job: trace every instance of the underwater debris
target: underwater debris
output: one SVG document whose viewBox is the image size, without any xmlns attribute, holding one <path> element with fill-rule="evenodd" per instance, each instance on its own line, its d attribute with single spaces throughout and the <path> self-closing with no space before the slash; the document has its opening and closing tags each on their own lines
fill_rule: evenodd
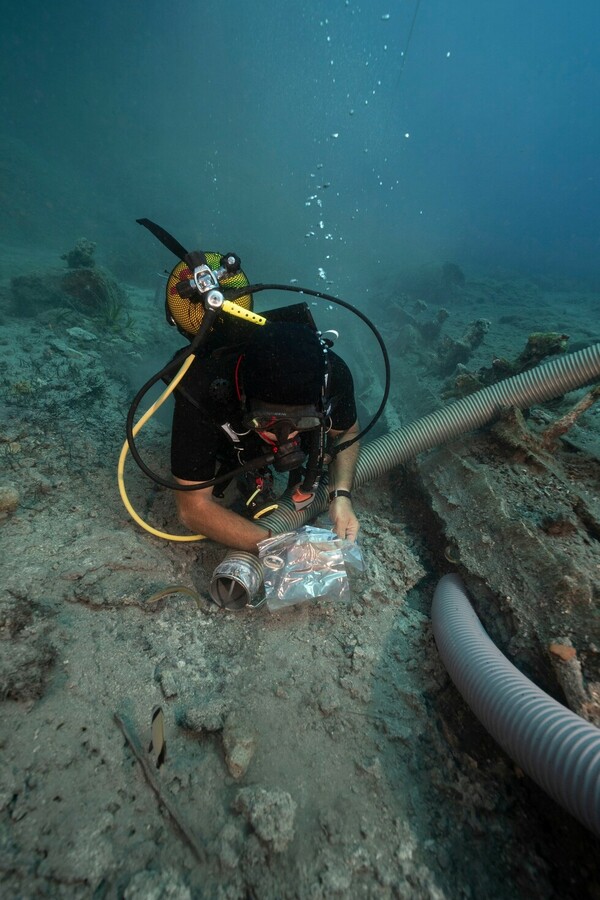
<svg viewBox="0 0 600 900">
<path fill-rule="evenodd" d="M 208 695 L 207 697 L 195 698 L 193 705 L 179 708 L 176 715 L 176 724 L 181 728 L 197 736 L 203 736 L 207 734 L 219 732 L 223 730 L 229 714 L 229 703 L 220 696 Z"/>
<path fill-rule="evenodd" d="M 582 717 L 596 725 L 600 725 L 600 684 L 592 682 L 585 686 L 581 663 L 577 655 L 577 651 L 568 638 L 559 638 L 548 646 L 549 655 L 558 682 L 566 698 L 569 708 Z"/>
<path fill-rule="evenodd" d="M 275 852 L 283 852 L 294 836 L 294 821 L 297 805 L 288 792 L 279 789 L 269 790 L 256 787 L 248 787 L 240 790 L 235 798 L 234 810 L 243 816 L 259 839 Z"/>
<path fill-rule="evenodd" d="M 80 238 L 76 243 L 73 249 L 64 254 L 62 254 L 60 258 L 66 261 L 69 268 L 91 268 L 95 266 L 94 254 L 96 247 L 96 243 L 84 238 Z"/>
<path fill-rule="evenodd" d="M 516 372 L 511 372 L 512 375 L 538 365 L 546 357 L 566 352 L 569 336 L 563 333 L 549 332 L 536 332 L 529 335 L 525 348 L 513 364 L 516 368 Z"/>
<path fill-rule="evenodd" d="M 439 337 L 443 325 L 450 315 L 447 309 L 443 308 L 440 308 L 435 315 L 434 318 L 425 322 L 418 323 L 417 327 L 424 341 L 429 343 L 435 340 Z"/>
<path fill-rule="evenodd" d="M 20 504 L 21 500 L 20 494 L 17 488 L 11 484 L 0 485 L 0 521 L 16 511 Z"/>
<path fill-rule="evenodd" d="M 390 349 L 396 353 L 404 353 L 411 350 L 417 351 L 426 349 L 423 345 L 432 345 L 439 337 L 442 329 L 450 314 L 446 308 L 440 308 L 429 318 L 424 318 L 425 313 L 430 315 L 428 304 L 418 298 L 412 303 L 413 313 L 409 312 L 406 308 L 407 296 L 397 300 L 388 300 L 386 310 L 393 319 L 394 325 L 400 325 L 400 330 L 397 336 L 390 341 Z"/>
<path fill-rule="evenodd" d="M 457 367 L 457 373 L 453 383 L 452 387 L 443 391 L 441 397 L 446 400 L 463 397 L 475 392 L 484 386 L 484 385 L 476 374 L 471 373 L 464 365 L 460 364 Z"/>
<path fill-rule="evenodd" d="M 442 399 L 450 399 L 462 397 L 483 387 L 494 384 L 504 379 L 536 366 L 547 357 L 565 352 L 569 338 L 566 334 L 551 332 L 536 332 L 529 335 L 525 348 L 513 361 L 500 357 L 493 359 L 491 367 L 483 367 L 474 373 L 469 371 L 463 366 L 464 360 L 459 360 L 459 366 L 457 374 L 454 380 L 448 384 L 442 394 Z"/>
<path fill-rule="evenodd" d="M 199 862 L 206 862 L 206 853 L 204 847 L 200 841 L 183 820 L 173 801 L 166 796 L 143 752 L 136 735 L 132 729 L 118 713 L 114 713 L 114 719 L 125 738 L 127 743 L 141 767 L 145 777 L 161 805 L 165 810 L 181 835 L 192 851 Z"/>
<path fill-rule="evenodd" d="M 99 269 L 83 268 L 72 268 L 61 279 L 60 286 L 74 310 L 98 321 L 101 326 L 112 328 L 122 325 L 127 327 L 126 296 L 122 288 L 106 273 Z"/>
<path fill-rule="evenodd" d="M 563 643 L 553 643 L 549 645 L 549 652 L 563 661 L 568 661 L 576 657 L 576 651 L 574 647 Z"/>
<path fill-rule="evenodd" d="M 93 256 L 97 244 L 82 237 L 76 244 L 74 249 L 60 257 L 66 260 L 69 271 L 60 277 L 59 286 L 64 298 L 73 309 L 95 320 L 101 327 L 109 329 L 128 328 L 132 322 L 126 310 L 127 298 L 124 290 L 105 270 L 95 267 Z"/>
<path fill-rule="evenodd" d="M 446 546 L 443 552 L 445 559 L 449 562 L 454 565 L 460 565 L 461 562 L 459 549 L 455 544 Z"/>
<path fill-rule="evenodd" d="M 239 780 L 247 772 L 256 750 L 258 738 L 256 733 L 239 722 L 234 717 L 230 716 L 225 723 L 222 736 L 223 747 L 226 765 L 231 775 L 235 780 Z"/>
<path fill-rule="evenodd" d="M 555 449 L 559 438 L 563 436 L 576 422 L 582 414 L 586 411 L 600 399 L 600 385 L 597 385 L 575 404 L 573 408 L 562 417 L 558 419 L 543 432 L 541 436 L 541 442 L 544 449 L 551 451 Z"/>
<path fill-rule="evenodd" d="M 579 691 L 576 712 L 591 721 L 599 714 L 600 681 L 596 643 L 591 639 L 597 565 L 597 542 L 589 539 L 599 533 L 597 503 L 590 486 L 595 483 L 595 467 L 578 466 L 576 479 L 561 466 L 561 455 L 544 453 L 535 434 L 529 431 L 522 412 L 513 408 L 506 411 L 492 428 L 450 448 L 442 448 L 418 463 L 421 482 L 439 519 L 454 562 L 454 543 L 459 550 L 461 568 L 472 577 L 485 580 L 486 588 L 501 599 L 501 609 L 487 607 L 489 620 L 509 644 L 512 658 L 520 658 L 547 689 L 564 669 L 555 670 L 554 659 L 564 665 L 557 653 L 573 657 L 572 652 L 554 649 L 540 661 L 539 644 L 547 648 L 552 644 L 569 645 L 570 640 L 555 637 L 563 632 L 578 636 L 582 663 L 588 679 L 585 696 Z"/>
<path fill-rule="evenodd" d="M 462 337 L 458 340 L 447 335 L 442 338 L 437 353 L 438 360 L 437 367 L 439 374 L 448 375 L 456 369 L 457 365 L 465 363 L 476 349 L 480 346 L 489 330 L 490 324 L 489 320 L 479 319 L 470 324 Z"/>
<path fill-rule="evenodd" d="M 61 257 L 67 261 L 67 272 L 44 271 L 15 276 L 10 281 L 10 299 L 12 312 L 21 317 L 32 317 L 54 310 L 66 318 L 70 310 L 93 319 L 102 328 L 126 331 L 131 325 L 131 319 L 127 310 L 127 294 L 106 270 L 96 266 L 91 256 L 95 247 L 93 243 L 81 239 L 73 250 Z"/>
</svg>

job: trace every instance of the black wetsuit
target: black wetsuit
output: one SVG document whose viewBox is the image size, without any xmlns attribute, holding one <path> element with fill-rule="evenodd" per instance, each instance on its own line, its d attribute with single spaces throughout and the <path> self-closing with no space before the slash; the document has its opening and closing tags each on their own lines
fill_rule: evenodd
<svg viewBox="0 0 600 900">
<path fill-rule="evenodd" d="M 243 431 L 242 425 L 243 407 L 237 396 L 235 381 L 235 370 L 239 357 L 239 352 L 215 354 L 207 358 L 196 359 L 175 392 L 175 408 L 172 427 L 171 456 L 171 469 L 174 476 L 187 481 L 205 481 L 214 478 L 217 464 L 224 463 L 231 469 L 268 452 L 268 446 L 254 433 L 242 437 L 243 450 L 236 452 L 236 445 L 227 435 L 221 426 L 228 422 L 236 433 Z M 352 376 L 345 362 L 333 352 L 329 350 L 330 368 L 328 395 L 332 429 L 344 432 L 357 420 Z"/>
</svg>

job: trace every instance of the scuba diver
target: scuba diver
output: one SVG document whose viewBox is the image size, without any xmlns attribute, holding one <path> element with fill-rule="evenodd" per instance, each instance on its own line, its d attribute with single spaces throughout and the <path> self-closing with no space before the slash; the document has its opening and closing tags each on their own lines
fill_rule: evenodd
<svg viewBox="0 0 600 900">
<path fill-rule="evenodd" d="M 390 362 L 382 337 L 366 315 L 348 303 L 327 293 L 293 285 L 250 283 L 236 254 L 186 250 L 174 237 L 150 219 L 137 220 L 180 260 L 168 276 L 165 298 L 166 320 L 190 342 L 140 388 L 128 409 L 125 439 L 119 460 L 118 481 L 121 498 L 130 515 L 141 527 L 161 538 L 178 541 L 196 541 L 208 537 L 231 548 L 256 553 L 258 544 L 272 533 L 261 517 L 277 507 L 273 472 L 287 474 L 286 500 L 298 511 L 309 506 L 326 480 L 332 526 L 340 538 L 355 542 L 359 528 L 351 493 L 361 438 L 371 430 L 384 410 L 390 387 Z M 306 301 L 256 314 L 253 310 L 253 294 L 276 289 L 316 297 L 349 310 L 366 324 L 380 344 L 387 379 L 379 408 L 361 431 L 358 424 L 352 375 L 346 363 L 332 350 L 334 332 L 320 333 Z M 156 483 L 174 491 L 180 522 L 197 534 L 179 535 L 163 532 L 143 520 L 130 503 L 123 474 L 128 451 L 144 473 Z M 136 447 L 136 434 L 171 394 L 175 400 L 171 440 L 171 479 L 166 479 L 147 466 Z M 168 385 L 158 400 L 136 421 L 137 410 L 149 390 L 161 380 Z M 244 503 L 240 513 L 221 504 L 228 486 L 235 479 Z"/>
<path fill-rule="evenodd" d="M 288 488 L 297 488 L 291 498 L 300 507 L 304 498 L 299 484 L 303 476 L 305 459 L 326 449 L 359 435 L 352 376 L 345 362 L 329 348 L 309 323 L 268 321 L 264 327 L 254 329 L 243 348 L 218 350 L 194 363 L 174 392 L 175 401 L 171 445 L 171 472 L 180 484 L 187 485 L 208 481 L 217 475 L 266 454 L 273 456 L 274 470 L 288 473 Z M 179 520 L 188 528 L 232 548 L 257 553 L 257 543 L 268 536 L 264 527 L 219 504 L 227 485 L 220 484 L 204 490 L 176 493 Z M 328 467 L 329 515 L 338 536 L 354 541 L 360 527 L 352 506 L 351 491 L 359 446 L 356 441 L 333 457 Z M 238 487 L 245 496 L 246 511 L 254 516 L 273 507 L 274 496 L 270 466 L 261 466 L 238 477 Z"/>
</svg>

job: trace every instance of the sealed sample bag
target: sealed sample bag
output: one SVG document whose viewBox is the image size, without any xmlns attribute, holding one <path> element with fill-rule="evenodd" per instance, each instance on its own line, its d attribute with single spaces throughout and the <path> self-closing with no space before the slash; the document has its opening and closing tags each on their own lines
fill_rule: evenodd
<svg viewBox="0 0 600 900">
<path fill-rule="evenodd" d="M 357 544 L 341 539 L 332 531 L 305 525 L 296 531 L 276 535 L 259 543 L 259 557 L 263 565 L 265 597 L 268 608 L 272 611 L 323 597 L 329 600 L 343 599 L 349 596 L 347 565 L 360 571 L 364 569 L 361 552 Z"/>
</svg>

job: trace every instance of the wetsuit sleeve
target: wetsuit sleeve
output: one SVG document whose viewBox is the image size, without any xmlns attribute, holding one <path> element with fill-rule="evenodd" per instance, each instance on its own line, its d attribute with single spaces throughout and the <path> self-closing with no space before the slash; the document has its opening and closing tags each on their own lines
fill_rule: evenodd
<svg viewBox="0 0 600 900">
<path fill-rule="evenodd" d="M 354 387 L 352 375 L 346 363 L 336 354 L 331 351 L 331 384 L 330 389 L 332 429 L 341 431 L 345 431 L 353 425 L 357 418 L 357 413 L 354 392 Z"/>
<path fill-rule="evenodd" d="M 171 471 L 174 476 L 184 480 L 195 481 L 205 481 L 214 477 L 216 460 L 220 434 L 219 428 L 202 421 L 197 409 L 182 397 L 176 394 L 171 437 Z"/>
</svg>

